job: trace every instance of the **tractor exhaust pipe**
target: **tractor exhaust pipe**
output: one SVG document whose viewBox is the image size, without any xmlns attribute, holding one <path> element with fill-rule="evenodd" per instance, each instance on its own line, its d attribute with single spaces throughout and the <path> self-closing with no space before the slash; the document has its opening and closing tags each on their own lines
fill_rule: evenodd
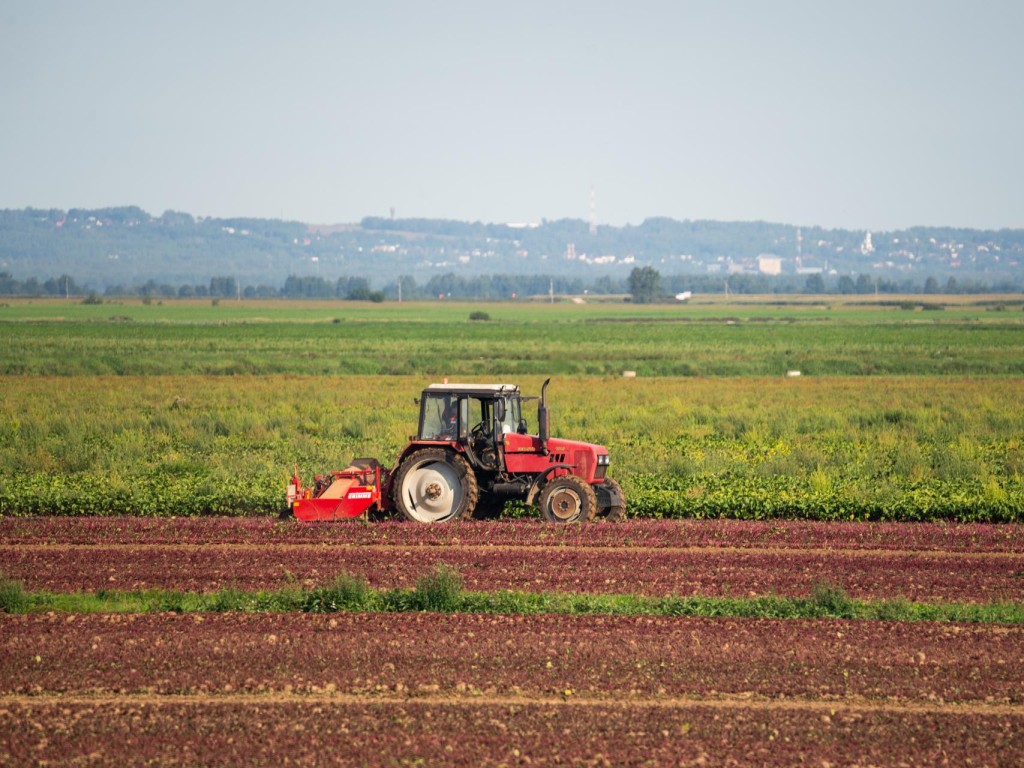
<svg viewBox="0 0 1024 768">
<path fill-rule="evenodd" d="M 546 404 L 546 389 L 550 381 L 550 377 L 542 384 L 540 400 L 538 407 L 538 430 L 541 447 L 541 452 L 544 456 L 548 454 L 547 442 L 550 435 L 549 411 Z"/>
</svg>

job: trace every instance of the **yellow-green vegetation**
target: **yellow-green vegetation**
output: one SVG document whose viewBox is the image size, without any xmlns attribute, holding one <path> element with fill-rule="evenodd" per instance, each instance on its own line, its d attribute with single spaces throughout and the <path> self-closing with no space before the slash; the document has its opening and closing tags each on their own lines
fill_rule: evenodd
<svg viewBox="0 0 1024 768">
<path fill-rule="evenodd" d="M 554 433 L 609 445 L 613 475 L 623 483 L 633 514 L 670 517 L 723 516 L 750 518 L 1021 520 L 1024 515 L 1024 451 L 1020 419 L 1024 409 L 1024 382 L 1014 378 L 865 377 L 797 378 L 640 378 L 556 376 L 549 391 Z M 342 467 L 354 456 L 376 456 L 389 465 L 415 428 L 418 410 L 413 400 L 429 380 L 418 376 L 276 376 L 0 377 L 3 398 L 0 425 L 0 503 L 3 514 L 143 514 L 147 515 L 272 514 L 282 509 L 284 484 L 296 461 L 307 481 L 313 472 Z M 539 392 L 540 376 L 516 377 L 527 393 Z"/>
<path fill-rule="evenodd" d="M 415 398 L 424 385 L 436 380 L 515 381 L 536 395 L 544 376 L 555 377 L 550 393 L 555 434 L 608 444 L 633 514 L 674 517 L 727 516 L 753 518 L 1022 520 L 1023 514 L 1024 317 L 1019 297 L 929 298 L 744 297 L 730 302 L 704 296 L 684 305 L 525 302 L 486 305 L 488 321 L 475 320 L 482 305 L 444 303 L 250 302 L 95 303 L 13 300 L 0 306 L 0 514 L 272 515 L 283 506 L 283 487 L 295 461 L 305 475 L 343 466 L 354 456 L 375 456 L 389 464 L 416 427 Z"/>
</svg>

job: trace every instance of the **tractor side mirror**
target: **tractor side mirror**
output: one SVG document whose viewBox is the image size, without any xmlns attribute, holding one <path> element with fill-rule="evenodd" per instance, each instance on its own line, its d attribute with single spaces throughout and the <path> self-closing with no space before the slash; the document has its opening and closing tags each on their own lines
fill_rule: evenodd
<svg viewBox="0 0 1024 768">
<path fill-rule="evenodd" d="M 505 420 L 506 414 L 506 402 L 502 399 L 494 401 L 494 416 L 497 421 L 502 422 Z"/>
</svg>

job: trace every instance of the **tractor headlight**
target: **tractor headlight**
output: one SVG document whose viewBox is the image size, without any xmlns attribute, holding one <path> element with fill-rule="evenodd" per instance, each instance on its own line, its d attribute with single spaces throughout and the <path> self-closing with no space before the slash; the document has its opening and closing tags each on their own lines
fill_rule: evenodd
<svg viewBox="0 0 1024 768">
<path fill-rule="evenodd" d="M 609 465 L 610 461 L 610 456 L 607 454 L 602 454 L 597 456 L 597 461 L 598 465 L 602 465 L 605 466 Z"/>
</svg>

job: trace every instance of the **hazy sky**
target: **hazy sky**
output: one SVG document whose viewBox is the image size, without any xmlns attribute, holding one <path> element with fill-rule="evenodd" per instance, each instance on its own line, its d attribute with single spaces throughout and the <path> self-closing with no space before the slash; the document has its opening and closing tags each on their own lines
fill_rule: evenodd
<svg viewBox="0 0 1024 768">
<path fill-rule="evenodd" d="M 593 189 L 599 223 L 638 224 L 647 218 L 750 220 L 881 230 L 921 224 L 1024 229 L 1024 2 L 985 0 L 807 0 L 631 2 L 421 2 L 289 2 L 0 0 L 0 208 L 138 205 L 155 215 L 171 209 L 212 216 L 280 217 L 318 223 L 354 222 L 367 215 L 448 218 L 494 222 L 589 217 Z"/>
</svg>

